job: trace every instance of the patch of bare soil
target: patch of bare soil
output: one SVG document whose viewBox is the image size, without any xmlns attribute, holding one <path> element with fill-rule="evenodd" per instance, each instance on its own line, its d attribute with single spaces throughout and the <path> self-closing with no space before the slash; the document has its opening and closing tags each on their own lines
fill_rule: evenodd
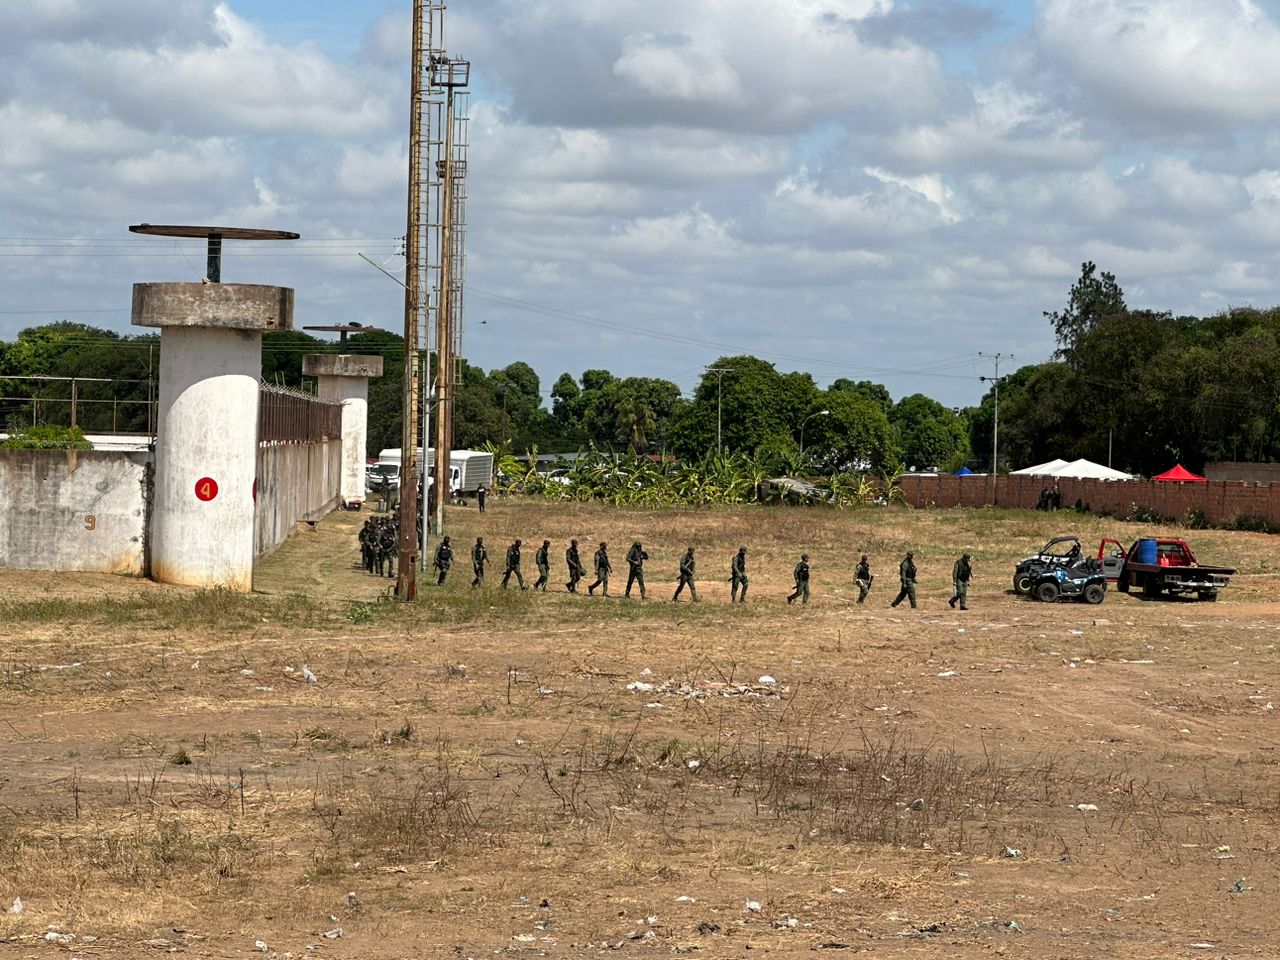
<svg viewBox="0 0 1280 960">
<path fill-rule="evenodd" d="M 1218 603 L 1151 602 L 1111 593 L 1102 606 L 1039 604 L 1008 593 L 1012 562 L 1061 532 L 1134 537 L 1140 528 L 1101 519 L 1019 512 L 763 509 L 632 512 L 589 506 L 497 501 L 484 516 L 460 507 L 447 517 L 459 560 L 443 588 L 424 573 L 419 603 L 410 608 L 383 599 L 393 581 L 359 570 L 356 514 L 335 514 L 261 564 L 250 597 L 179 590 L 115 578 L 0 572 L 6 654 L 0 672 L 0 909 L 0 955 L 398 958 L 601 955 L 795 956 L 1240 957 L 1272 954 L 1280 809 L 1277 736 L 1280 541 L 1255 534 L 1188 533 L 1203 560 L 1242 570 Z M 564 592 L 563 548 L 577 536 L 586 559 L 606 539 L 615 564 L 609 599 Z M 525 578 L 543 536 L 553 541 L 551 593 L 499 589 L 502 552 L 516 535 L 525 539 Z M 921 570 L 920 609 L 888 608 L 904 549 L 914 548 Z M 967 613 L 948 608 L 951 562 L 968 547 L 977 573 Z M 626 547 L 645 542 L 649 600 L 623 599 Z M 670 603 L 680 554 L 697 547 L 700 603 Z M 728 605 L 728 561 L 740 543 L 750 548 L 750 602 Z M 807 608 L 783 603 L 800 552 L 813 557 L 813 600 Z M 484 590 L 470 590 L 469 544 L 483 534 L 494 558 Z M 867 551 L 879 578 L 866 605 L 857 606 L 851 567 Z"/>
</svg>

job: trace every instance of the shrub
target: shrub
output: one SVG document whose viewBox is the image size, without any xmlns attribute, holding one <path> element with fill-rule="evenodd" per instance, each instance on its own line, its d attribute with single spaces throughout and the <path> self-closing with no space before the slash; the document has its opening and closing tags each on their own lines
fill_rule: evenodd
<svg viewBox="0 0 1280 960">
<path fill-rule="evenodd" d="M 92 450 L 92 445 L 79 427 L 66 427 L 47 425 L 38 425 L 11 434 L 7 439 L 0 443 L 0 447 L 11 449 L 57 449 Z"/>
<path fill-rule="evenodd" d="M 1226 529 L 1236 531 L 1266 533 L 1278 532 L 1265 517 L 1248 514 L 1240 514 L 1232 517 L 1226 524 Z"/>
<path fill-rule="evenodd" d="M 1183 518 L 1182 524 L 1185 528 L 1193 530 L 1202 530 L 1209 529 L 1210 525 L 1206 516 L 1203 511 L 1197 508 L 1190 508 L 1186 513 Z"/>
<path fill-rule="evenodd" d="M 1162 522 L 1163 518 L 1157 510 L 1133 502 L 1130 506 L 1130 514 L 1128 518 L 1131 522 L 1157 524 Z"/>
</svg>

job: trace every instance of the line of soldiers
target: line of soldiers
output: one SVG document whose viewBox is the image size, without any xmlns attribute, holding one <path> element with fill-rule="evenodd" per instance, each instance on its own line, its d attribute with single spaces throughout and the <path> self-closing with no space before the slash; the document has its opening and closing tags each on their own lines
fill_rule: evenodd
<svg viewBox="0 0 1280 960">
<path fill-rule="evenodd" d="M 643 566 L 650 557 L 640 541 L 635 541 L 626 555 L 628 575 L 624 596 L 630 599 L 633 587 L 638 588 L 640 599 L 648 599 Z M 967 611 L 968 587 L 973 575 L 970 552 L 965 552 L 953 567 L 953 593 L 948 605 Z M 748 591 L 747 548 L 742 545 L 730 560 L 731 602 L 745 603 Z M 900 591 L 890 605 L 895 608 L 905 600 L 917 608 L 916 582 L 917 574 L 913 551 L 909 551 L 899 565 Z M 687 587 L 692 602 L 697 602 L 695 549 L 690 545 L 679 561 L 678 580 L 672 601 L 677 603 Z M 506 550 L 501 586 L 506 589 L 513 576 L 521 590 L 528 589 L 521 568 L 523 541 L 517 538 Z M 609 596 L 609 579 L 612 569 L 606 542 L 601 542 L 593 557 L 595 581 L 586 588 L 590 596 L 599 588 L 605 597 Z M 573 538 L 564 554 L 569 579 L 565 584 L 566 591 L 577 594 L 580 583 L 587 575 L 577 540 Z M 787 598 L 789 606 L 799 599 L 804 605 L 809 602 L 810 567 L 808 554 L 803 554 L 793 570 L 794 588 Z M 443 586 L 454 559 L 450 536 L 444 536 L 434 552 L 433 566 L 438 572 L 438 584 Z M 550 540 L 543 540 L 533 557 L 539 575 L 532 588 L 545 593 L 550 576 Z M 472 589 L 484 586 L 488 555 L 483 536 L 477 538 L 471 552 L 473 572 Z M 854 582 L 860 591 L 856 603 L 864 604 L 875 580 L 867 555 L 863 553 L 855 569 Z"/>
<path fill-rule="evenodd" d="M 398 519 L 389 516 L 375 517 L 367 519 L 361 529 L 358 537 L 361 550 L 362 566 L 367 572 L 382 576 L 394 577 L 394 566 L 398 551 Z"/>
</svg>

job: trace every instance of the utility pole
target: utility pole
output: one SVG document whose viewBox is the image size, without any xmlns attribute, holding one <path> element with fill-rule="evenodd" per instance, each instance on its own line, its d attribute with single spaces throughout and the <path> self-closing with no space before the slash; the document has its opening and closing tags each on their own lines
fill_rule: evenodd
<svg viewBox="0 0 1280 960">
<path fill-rule="evenodd" d="M 722 456 L 722 380 L 725 373 L 730 372 L 730 368 L 712 367 L 708 367 L 706 372 L 717 374 L 717 456 Z"/>
<path fill-rule="evenodd" d="M 994 386 L 993 450 L 992 461 L 992 474 L 994 478 L 998 473 L 998 439 L 999 417 L 999 387 L 1002 380 L 999 374 L 999 368 L 1002 361 L 1015 359 L 1012 354 L 985 354 L 981 352 L 977 355 L 994 363 L 994 377 L 980 377 L 980 382 L 992 382 Z"/>
<path fill-rule="evenodd" d="M 437 321 L 436 366 L 436 401 L 439 405 L 436 422 L 434 505 L 436 514 L 436 535 L 443 534 L 444 507 L 450 494 L 452 442 L 449 404 L 453 402 L 454 359 L 452 355 L 452 328 L 451 263 L 453 186 L 452 163 L 454 112 L 454 90 L 448 87 L 441 177 L 442 185 L 440 232 L 440 266 Z"/>
<path fill-rule="evenodd" d="M 413 0 L 413 21 L 407 224 L 405 240 L 406 267 L 404 313 L 404 346 L 402 376 L 402 450 L 398 547 L 397 598 L 404 602 L 415 601 L 417 594 L 417 494 L 419 473 L 417 460 L 418 438 L 418 334 L 420 311 L 420 283 L 422 114 L 424 103 L 424 12 L 422 0 Z"/>
</svg>

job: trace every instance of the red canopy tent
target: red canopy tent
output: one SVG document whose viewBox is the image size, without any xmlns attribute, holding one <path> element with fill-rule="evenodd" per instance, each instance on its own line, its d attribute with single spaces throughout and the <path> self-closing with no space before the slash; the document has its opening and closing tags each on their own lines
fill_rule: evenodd
<svg viewBox="0 0 1280 960">
<path fill-rule="evenodd" d="M 1153 479 L 1157 481 L 1168 482 L 1190 482 L 1199 483 L 1208 482 L 1206 478 L 1195 474 L 1184 468 L 1181 464 L 1177 465 L 1164 473 L 1156 476 Z"/>
</svg>

